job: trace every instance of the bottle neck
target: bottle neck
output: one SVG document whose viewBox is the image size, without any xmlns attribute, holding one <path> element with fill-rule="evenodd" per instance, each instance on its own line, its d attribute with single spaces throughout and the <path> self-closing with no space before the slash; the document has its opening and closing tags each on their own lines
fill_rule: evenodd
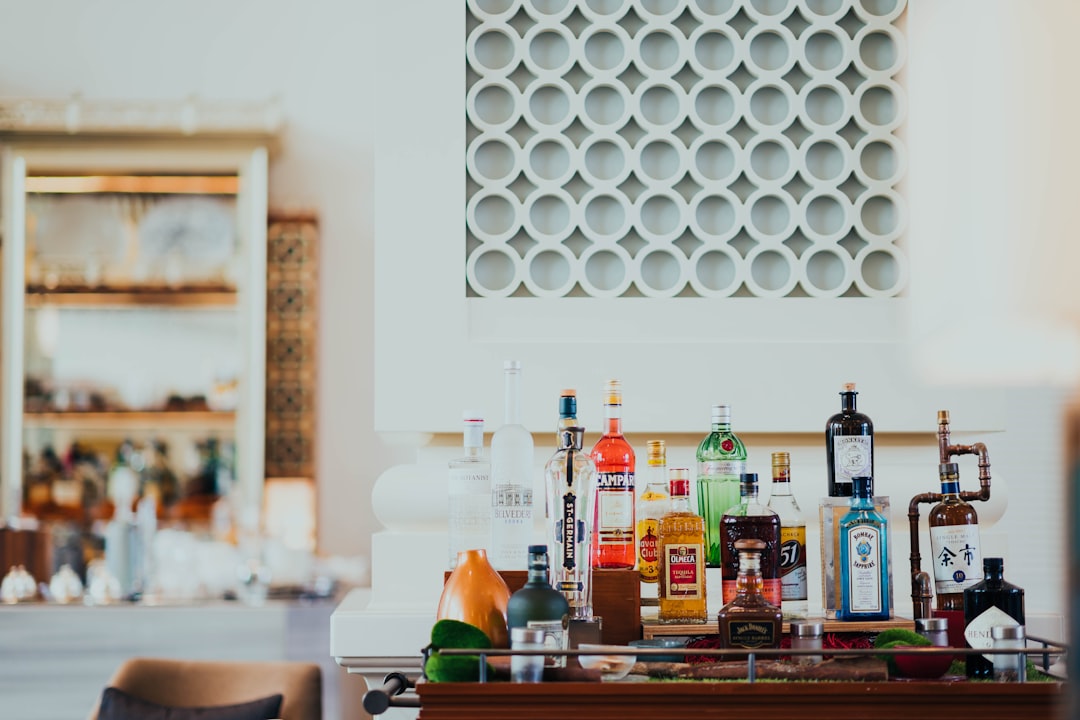
<svg viewBox="0 0 1080 720">
<path fill-rule="evenodd" d="M 516 425 L 520 424 L 520 372 L 516 370 L 507 370 L 505 373 L 505 387 L 504 408 L 505 424 L 510 425 Z"/>
<path fill-rule="evenodd" d="M 853 392 L 841 392 L 842 404 L 842 411 L 846 413 L 851 413 L 856 412 L 856 397 L 857 393 Z"/>
<path fill-rule="evenodd" d="M 666 493 L 668 488 L 667 485 L 668 472 L 665 460 L 655 461 L 651 459 L 647 463 L 647 477 L 646 481 L 647 489 L 653 492 L 659 492 Z"/>
<path fill-rule="evenodd" d="M 958 480 L 943 480 L 941 483 L 941 492 L 944 497 L 943 500 L 950 499 L 958 499 L 959 491 L 959 484 Z"/>
<path fill-rule="evenodd" d="M 671 497 L 671 503 L 670 507 L 672 512 L 690 512 L 690 501 L 688 496 L 682 495 Z"/>
<path fill-rule="evenodd" d="M 763 579 L 756 562 L 751 567 L 741 563 L 736 580 L 736 595 L 739 597 L 746 597 L 763 594 Z"/>
<path fill-rule="evenodd" d="M 622 428 L 621 405 L 611 404 L 605 404 L 604 415 L 604 435 L 622 435 Z"/>
<path fill-rule="evenodd" d="M 528 569 L 527 582 L 531 585 L 549 585 L 548 576 L 548 568 L 546 564 L 541 565 L 537 564 L 530 564 Z"/>
<path fill-rule="evenodd" d="M 463 458 L 466 459 L 480 459 L 482 456 L 482 448 L 474 446 L 466 445 L 465 444 Z"/>
<path fill-rule="evenodd" d="M 773 474 L 771 492 L 772 496 L 787 496 L 791 495 L 790 480 L 790 466 L 786 465 L 778 465 L 773 467 Z"/>
<path fill-rule="evenodd" d="M 746 505 L 757 502 L 759 494 L 758 486 L 740 485 L 740 501 L 742 505 Z"/>
</svg>

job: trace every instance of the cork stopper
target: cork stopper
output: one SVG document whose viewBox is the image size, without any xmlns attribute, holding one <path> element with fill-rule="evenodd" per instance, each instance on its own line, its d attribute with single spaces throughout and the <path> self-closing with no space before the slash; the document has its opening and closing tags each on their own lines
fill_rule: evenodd
<svg viewBox="0 0 1080 720">
<path fill-rule="evenodd" d="M 848 393 L 852 392 L 856 392 L 856 383 L 844 383 L 842 392 Z"/>
<path fill-rule="evenodd" d="M 747 538 L 734 541 L 734 546 L 737 551 L 744 552 L 763 551 L 766 547 L 766 543 L 760 539 L 752 538 Z"/>
</svg>

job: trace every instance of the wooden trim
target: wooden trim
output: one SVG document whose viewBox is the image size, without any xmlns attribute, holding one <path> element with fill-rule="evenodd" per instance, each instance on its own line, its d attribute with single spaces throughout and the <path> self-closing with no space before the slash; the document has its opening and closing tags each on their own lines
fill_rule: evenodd
<svg viewBox="0 0 1080 720">
<path fill-rule="evenodd" d="M 166 176 L 134 175 L 81 175 L 77 176 L 33 176 L 26 179 L 26 192 L 31 193 L 57 193 L 61 194 L 100 193 L 167 194 L 234 195 L 239 192 L 239 179 L 235 175 L 207 176 L 173 175 Z"/>
<path fill-rule="evenodd" d="M 66 412 L 28 412 L 23 414 L 23 423 L 25 427 L 81 427 L 126 429 L 149 428 L 186 428 L 230 430 L 234 427 L 236 413 L 227 411 L 68 411 Z"/>
</svg>

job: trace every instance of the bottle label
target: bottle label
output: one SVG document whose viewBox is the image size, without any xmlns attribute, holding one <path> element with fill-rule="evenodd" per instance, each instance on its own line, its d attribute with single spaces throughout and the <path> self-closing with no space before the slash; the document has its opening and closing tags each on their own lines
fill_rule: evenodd
<svg viewBox="0 0 1080 720">
<path fill-rule="evenodd" d="M 993 648 L 993 641 L 991 631 L 994 626 L 1018 626 L 1022 624 L 996 606 L 992 606 L 966 624 L 964 636 L 969 646 L 975 649 Z M 995 655 L 982 655 L 987 660 L 993 663 Z"/>
<path fill-rule="evenodd" d="M 659 578 L 658 520 L 651 518 L 646 518 L 638 522 L 637 527 L 639 569 L 641 580 L 645 582 L 657 582 Z"/>
<path fill-rule="evenodd" d="M 728 623 L 728 645 L 735 647 L 754 648 L 769 647 L 777 645 L 776 623 L 753 620 L 738 621 L 734 620 Z"/>
<path fill-rule="evenodd" d="M 870 525 L 859 525 L 850 529 L 846 538 L 848 546 L 848 581 L 846 587 L 848 598 L 847 608 L 853 613 L 879 613 L 884 611 L 884 600 L 882 596 L 881 533 L 877 527 Z"/>
<path fill-rule="evenodd" d="M 630 472 L 606 472 L 597 475 L 598 528 L 600 544 L 626 542 L 626 537 L 633 535 L 633 523 L 635 495 L 634 490 L 634 474 Z"/>
<path fill-rule="evenodd" d="M 770 604 L 776 607 L 781 607 L 782 597 L 782 586 L 780 578 L 762 579 L 761 596 Z M 722 582 L 722 601 L 725 605 L 734 600 L 737 594 L 737 580 L 725 579 Z"/>
<path fill-rule="evenodd" d="M 714 477 L 733 476 L 737 478 L 745 472 L 746 464 L 746 460 L 712 460 L 708 461 L 700 461 L 698 467 L 699 477 Z"/>
<path fill-rule="evenodd" d="M 487 473 L 477 472 L 473 469 L 460 469 L 452 468 L 449 473 L 448 529 L 451 566 L 455 566 L 457 553 L 463 550 L 478 548 L 488 548 L 490 544 L 491 512 L 490 479 Z"/>
<path fill-rule="evenodd" d="M 567 493 L 563 495 L 562 519 L 559 525 L 559 541 L 561 553 L 560 564 L 567 570 L 573 570 L 577 565 L 577 559 L 579 522 L 576 517 L 577 498 L 575 493 Z"/>
<path fill-rule="evenodd" d="M 805 526 L 781 528 L 780 568 L 782 600 L 787 601 L 803 601 L 807 599 L 806 535 Z"/>
<path fill-rule="evenodd" d="M 835 472 L 836 482 L 851 482 L 854 477 L 871 475 L 872 459 L 872 435 L 859 435 L 857 436 L 834 436 L 833 441 Z"/>
<path fill-rule="evenodd" d="M 699 599 L 703 597 L 704 577 L 702 570 L 703 561 L 702 544 L 669 544 L 664 547 L 667 569 L 667 597 L 675 599 Z"/>
<path fill-rule="evenodd" d="M 983 579 L 979 529 L 977 524 L 930 527 L 930 533 L 935 583 L 937 593 L 958 593 Z"/>
</svg>

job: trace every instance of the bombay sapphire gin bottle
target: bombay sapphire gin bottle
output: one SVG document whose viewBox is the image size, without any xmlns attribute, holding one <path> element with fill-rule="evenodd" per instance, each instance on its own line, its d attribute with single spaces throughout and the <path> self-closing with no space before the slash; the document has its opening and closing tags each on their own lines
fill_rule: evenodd
<svg viewBox="0 0 1080 720">
<path fill-rule="evenodd" d="M 861 476 L 853 478 L 853 494 L 849 511 L 839 522 L 841 577 L 841 605 L 837 615 L 838 620 L 886 620 L 890 618 L 888 558 L 888 530 L 887 519 L 875 509 L 871 492 L 871 477 Z"/>
<path fill-rule="evenodd" d="M 587 619 L 592 617 L 590 548 L 592 531 L 592 500 L 595 489 L 596 467 L 591 457 L 582 451 L 584 428 L 576 426 L 561 429 L 559 448 L 546 465 L 545 470 L 548 498 L 548 523 L 552 536 L 551 578 L 553 586 L 564 594 L 569 604 L 569 618 L 574 619 Z"/>
</svg>

